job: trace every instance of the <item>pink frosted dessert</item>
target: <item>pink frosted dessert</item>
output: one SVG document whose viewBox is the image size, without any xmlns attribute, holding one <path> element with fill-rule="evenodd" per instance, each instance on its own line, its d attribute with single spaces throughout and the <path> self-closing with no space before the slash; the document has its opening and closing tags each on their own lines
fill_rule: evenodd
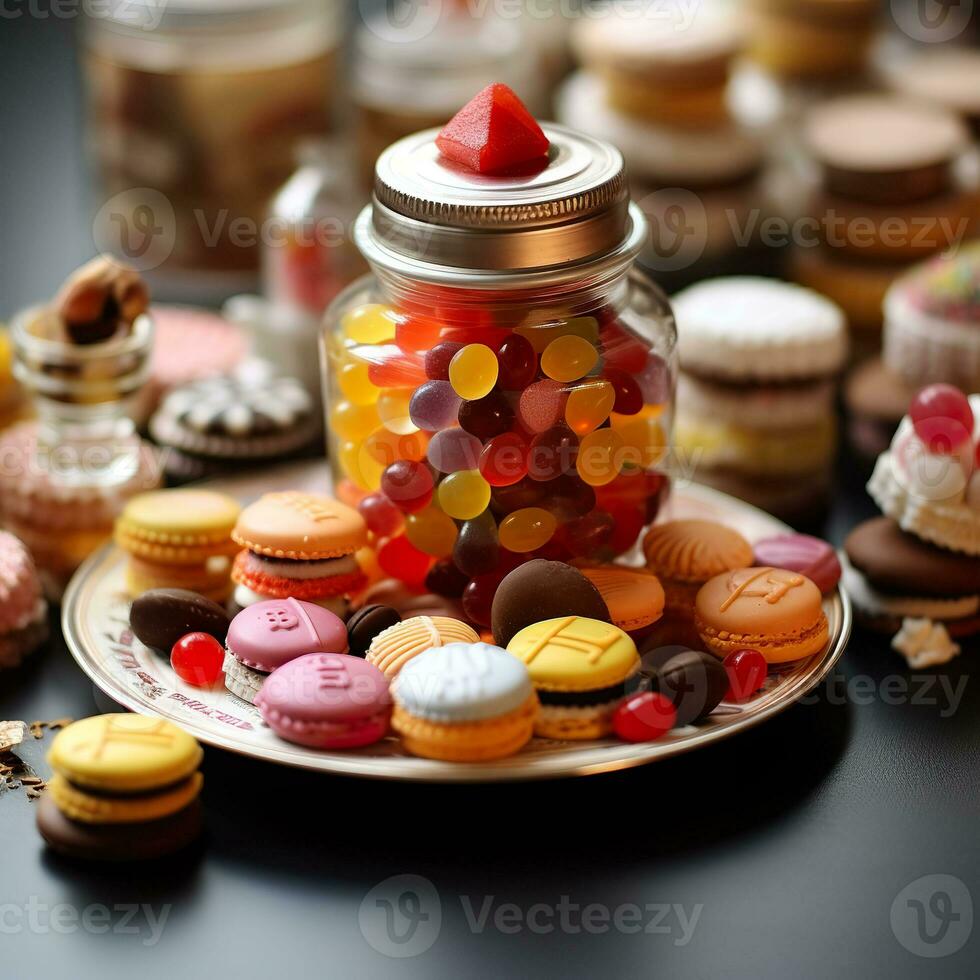
<svg viewBox="0 0 980 980">
<path fill-rule="evenodd" d="M 796 572 L 810 578 L 824 595 L 833 590 L 841 576 L 841 565 L 833 546 L 818 538 L 800 534 L 784 534 L 765 539 L 755 543 L 754 548 L 755 564 L 762 566 L 770 566 Z"/>
</svg>

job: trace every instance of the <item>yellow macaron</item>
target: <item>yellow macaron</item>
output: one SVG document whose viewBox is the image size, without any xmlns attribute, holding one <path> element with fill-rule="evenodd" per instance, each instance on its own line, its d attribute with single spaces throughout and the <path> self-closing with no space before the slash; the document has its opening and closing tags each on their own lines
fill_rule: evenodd
<svg viewBox="0 0 980 980">
<path fill-rule="evenodd" d="M 165 790 L 131 796 L 117 795 L 102 795 L 88 792 L 70 782 L 60 774 L 55 774 L 47 784 L 47 790 L 59 810 L 68 818 L 82 823 L 105 824 L 130 823 L 144 823 L 164 818 L 176 813 L 192 803 L 199 794 L 204 780 L 200 773 L 196 772 Z"/>
</svg>

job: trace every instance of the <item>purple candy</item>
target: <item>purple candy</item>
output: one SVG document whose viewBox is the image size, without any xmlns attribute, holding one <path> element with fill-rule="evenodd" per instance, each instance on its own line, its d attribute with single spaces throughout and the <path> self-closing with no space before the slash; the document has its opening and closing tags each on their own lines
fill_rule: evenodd
<svg viewBox="0 0 980 980">
<path fill-rule="evenodd" d="M 455 425 L 462 399 L 456 393 L 448 381 L 435 380 L 426 382 L 419 386 L 411 397 L 409 404 L 409 415 L 414 425 L 423 430 L 433 432 L 448 428 Z"/>
<path fill-rule="evenodd" d="M 483 446 L 478 438 L 459 428 L 441 430 L 435 434 L 428 445 L 427 456 L 429 462 L 438 472 L 451 473 L 462 470 L 477 470 Z"/>
<path fill-rule="evenodd" d="M 762 540 L 754 544 L 754 561 L 757 566 L 767 566 L 789 570 L 807 576 L 825 594 L 833 590 L 841 576 L 841 567 L 836 552 L 830 544 L 815 537 L 798 534 L 784 534 Z"/>
</svg>

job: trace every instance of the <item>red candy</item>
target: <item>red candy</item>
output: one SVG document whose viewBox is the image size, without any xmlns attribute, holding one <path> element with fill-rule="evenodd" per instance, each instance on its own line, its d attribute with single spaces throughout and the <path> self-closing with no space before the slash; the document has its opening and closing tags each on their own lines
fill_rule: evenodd
<svg viewBox="0 0 980 980">
<path fill-rule="evenodd" d="M 385 543 L 378 551 L 378 564 L 388 576 L 400 578 L 408 587 L 422 590 L 424 586 L 428 572 L 433 563 L 433 559 L 415 547 L 405 535 L 398 535 Z"/>
<path fill-rule="evenodd" d="M 508 432 L 492 438 L 482 450 L 479 465 L 480 473 L 492 487 L 501 487 L 513 485 L 526 476 L 528 467 L 527 458 L 529 446 L 524 436 L 516 432 Z"/>
<path fill-rule="evenodd" d="M 438 343 L 442 329 L 440 323 L 427 317 L 415 315 L 400 321 L 396 326 L 395 339 L 396 343 L 403 351 L 411 353 L 423 353 L 433 347 Z"/>
<path fill-rule="evenodd" d="M 615 529 L 614 521 L 610 513 L 600 510 L 596 510 L 591 513 L 572 521 L 563 528 L 562 538 L 569 552 L 575 557 L 587 558 L 595 556 L 606 549 Z"/>
<path fill-rule="evenodd" d="M 463 348 L 464 344 L 446 341 L 435 345 L 424 356 L 424 369 L 427 376 L 430 380 L 439 380 L 448 381 L 449 375 L 449 365 L 457 353 Z"/>
<path fill-rule="evenodd" d="M 176 674 L 185 682 L 196 687 L 207 687 L 214 683 L 221 672 L 224 656 L 224 647 L 218 640 L 206 633 L 197 632 L 187 634 L 175 643 L 171 652 L 171 665 Z"/>
<path fill-rule="evenodd" d="M 533 382 L 537 374 L 537 356 L 530 342 L 524 337 L 513 333 L 501 346 L 498 352 L 498 386 L 504 390 L 511 391 L 521 391 Z"/>
<path fill-rule="evenodd" d="M 385 344 L 366 349 L 358 348 L 358 354 L 368 361 L 368 377 L 371 383 L 380 388 L 414 388 L 426 380 L 423 360 L 419 355 L 406 353 L 395 344 Z"/>
<path fill-rule="evenodd" d="M 528 474 L 533 480 L 542 481 L 550 480 L 574 470 L 579 446 L 579 438 L 566 426 L 555 426 L 535 436 L 531 443 L 528 461 Z"/>
<path fill-rule="evenodd" d="M 630 331 L 617 323 L 604 328 L 600 335 L 605 367 L 633 375 L 642 371 L 647 364 L 648 345 Z"/>
<path fill-rule="evenodd" d="M 499 585 L 503 577 L 499 572 L 479 575 L 472 579 L 463 592 L 462 600 L 463 610 L 470 620 L 480 626 L 489 627 L 491 623 L 491 612 L 493 600 Z"/>
<path fill-rule="evenodd" d="M 463 402 L 457 415 L 460 427 L 484 442 L 509 430 L 514 422 L 514 411 L 505 395 L 500 390 L 493 390 L 483 398 Z"/>
<path fill-rule="evenodd" d="M 562 419 L 567 398 L 566 386 L 551 379 L 545 379 L 532 384 L 523 391 L 520 398 L 518 411 L 521 423 L 529 432 L 540 433 L 555 425 Z"/>
<path fill-rule="evenodd" d="M 445 559 L 436 562 L 428 571 L 425 581 L 425 587 L 427 591 L 445 598 L 454 599 L 460 599 L 469 581 L 468 577 L 458 569 L 451 559 Z"/>
<path fill-rule="evenodd" d="M 676 711 L 671 701 L 660 693 L 648 691 L 633 696 L 622 702 L 615 710 L 612 721 L 614 731 L 621 740 L 632 742 L 640 742 L 653 741 L 661 737 L 674 727 L 676 720 Z"/>
<path fill-rule="evenodd" d="M 760 652 L 749 649 L 742 649 L 730 654 L 722 661 L 729 678 L 729 688 L 724 700 L 738 702 L 745 701 L 762 687 L 767 677 L 768 664 Z"/>
<path fill-rule="evenodd" d="M 493 173 L 542 158 L 548 152 L 549 142 L 541 128 L 515 93 L 506 84 L 494 83 L 482 90 L 449 121 L 436 138 L 436 144 L 442 154 L 450 160 L 478 173 Z"/>
<path fill-rule="evenodd" d="M 944 384 L 933 384 L 919 391 L 911 403 L 910 414 L 916 434 L 933 453 L 950 454 L 972 438 L 974 419 L 968 399 L 964 393 L 952 385 Z"/>
<path fill-rule="evenodd" d="M 643 394 L 638 383 L 632 375 L 615 368 L 607 368 L 604 372 L 603 376 L 613 387 L 615 393 L 614 412 L 621 415 L 632 415 L 638 413 L 643 406 Z"/>
<path fill-rule="evenodd" d="M 404 522 L 402 511 L 383 494 L 379 493 L 373 493 L 364 497 L 358 504 L 358 509 L 369 530 L 378 537 L 389 537 L 401 530 Z"/>
<path fill-rule="evenodd" d="M 406 460 L 396 460 L 383 471 L 381 478 L 381 491 L 404 513 L 414 513 L 423 509 L 431 502 L 434 493 L 435 483 L 429 468 L 424 463 Z"/>
</svg>

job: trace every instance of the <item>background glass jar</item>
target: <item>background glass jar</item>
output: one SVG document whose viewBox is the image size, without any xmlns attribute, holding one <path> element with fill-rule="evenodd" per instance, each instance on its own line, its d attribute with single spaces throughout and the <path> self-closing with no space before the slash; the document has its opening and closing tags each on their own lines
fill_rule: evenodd
<svg viewBox="0 0 980 980">
<path fill-rule="evenodd" d="M 370 528 L 382 570 L 411 586 L 462 600 L 469 619 L 486 626 L 495 587 L 507 572 L 528 559 L 606 561 L 630 551 L 662 502 L 669 486 L 662 472 L 669 446 L 674 392 L 676 331 L 667 301 L 658 287 L 631 267 L 646 235 L 641 213 L 626 203 L 618 184 L 623 162 L 613 149 L 550 126 L 548 136 L 570 140 L 567 153 L 610 153 L 594 170 L 591 162 L 567 166 L 566 147 L 557 150 L 555 170 L 540 177 L 537 192 L 521 180 L 495 188 L 504 207 L 509 194 L 572 195 L 589 169 L 590 201 L 598 203 L 582 221 L 597 223 L 577 234 L 601 236 L 580 246 L 592 250 L 588 260 L 537 266 L 533 275 L 512 270 L 516 255 L 575 250 L 578 244 L 548 238 L 560 225 L 547 226 L 533 244 L 512 242 L 506 270 L 449 268 L 431 260 L 442 253 L 438 234 L 449 231 L 452 255 L 466 255 L 470 243 L 485 262 L 502 247 L 500 239 L 481 239 L 481 229 L 427 228 L 424 247 L 413 257 L 398 232 L 389 233 L 395 201 L 419 198 L 385 191 L 385 178 L 394 153 L 393 171 L 405 173 L 413 158 L 396 145 L 379 160 L 379 198 L 359 218 L 354 235 L 375 271 L 343 292 L 328 312 L 322 340 L 330 455 L 337 494 L 359 507 Z M 498 201 L 492 181 L 474 180 L 478 200 L 487 194 Z M 609 247 L 592 248 L 604 235 Z M 453 182 L 468 180 L 452 170 Z"/>
</svg>

